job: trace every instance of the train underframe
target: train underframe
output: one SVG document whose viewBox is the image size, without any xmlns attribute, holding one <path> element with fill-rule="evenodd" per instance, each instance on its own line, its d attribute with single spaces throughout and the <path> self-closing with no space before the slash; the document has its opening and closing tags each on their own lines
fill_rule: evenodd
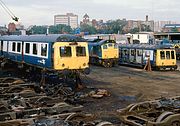
<svg viewBox="0 0 180 126">
<path fill-rule="evenodd" d="M 89 68 L 78 70 L 71 70 L 67 69 L 63 70 L 56 70 L 39 67 L 32 65 L 26 64 L 22 62 L 15 62 L 1 57 L 0 60 L 0 68 L 3 69 L 15 69 L 15 73 L 20 77 L 26 78 L 31 81 L 35 82 L 39 82 L 39 83 L 42 88 L 46 87 L 46 83 L 54 84 L 58 84 L 63 83 L 68 86 L 72 87 L 74 89 L 81 88 L 84 86 L 81 80 L 80 75 L 82 74 L 86 74 L 86 75 L 90 73 L 90 69 Z"/>
<path fill-rule="evenodd" d="M 118 59 L 116 58 L 105 59 L 101 59 L 97 57 L 90 57 L 90 63 L 92 64 L 101 65 L 105 67 L 106 68 L 114 67 L 114 66 L 118 65 Z"/>
</svg>

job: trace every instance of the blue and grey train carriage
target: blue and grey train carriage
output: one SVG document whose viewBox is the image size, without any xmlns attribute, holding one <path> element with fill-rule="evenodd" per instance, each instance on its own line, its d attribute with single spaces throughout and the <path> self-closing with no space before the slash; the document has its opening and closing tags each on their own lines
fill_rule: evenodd
<svg viewBox="0 0 180 126">
<path fill-rule="evenodd" d="M 145 66 L 148 60 L 149 57 L 151 65 L 151 66 L 156 69 L 158 70 L 163 69 L 163 70 L 167 68 L 173 69 L 173 70 L 177 69 L 176 60 L 176 53 L 174 48 L 170 45 L 156 45 L 138 44 L 129 44 L 125 45 L 121 44 L 123 45 L 119 45 L 119 63 L 122 64 L 136 66 Z"/>
<path fill-rule="evenodd" d="M 118 64 L 119 53 L 118 46 L 114 40 L 108 40 L 98 39 L 94 39 L 92 40 L 88 40 L 88 44 L 90 60 L 90 63 L 95 64 L 103 65 L 105 67 L 111 67 L 117 64 Z"/>
<path fill-rule="evenodd" d="M 88 45 L 86 40 L 75 36 L 69 35 L 61 35 L 55 34 L 57 35 L 20 35 L 0 36 L 0 57 L 5 59 L 6 61 L 16 63 L 16 64 L 30 67 L 34 67 L 51 71 L 63 72 L 64 71 L 79 71 L 87 73 L 89 72 L 89 65 L 88 67 L 89 58 Z"/>
</svg>

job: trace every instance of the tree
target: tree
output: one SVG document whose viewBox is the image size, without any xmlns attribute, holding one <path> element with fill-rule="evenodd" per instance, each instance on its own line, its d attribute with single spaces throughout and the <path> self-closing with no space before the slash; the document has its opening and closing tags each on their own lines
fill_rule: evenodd
<svg viewBox="0 0 180 126">
<path fill-rule="evenodd" d="M 88 32 L 90 34 L 96 34 L 97 32 L 96 28 L 90 25 L 86 24 L 82 24 L 80 28 L 81 28 L 81 32 Z"/>
<path fill-rule="evenodd" d="M 30 34 L 46 34 L 47 28 L 44 26 L 36 26 L 36 25 L 32 27 L 29 31 Z"/>
<path fill-rule="evenodd" d="M 49 33 L 52 34 L 61 34 L 68 33 L 72 33 L 72 30 L 70 26 L 60 24 L 58 25 L 53 26 L 55 25 L 53 25 L 49 26 Z M 32 34 L 46 34 L 47 30 L 47 26 L 33 26 L 28 32 Z"/>
<path fill-rule="evenodd" d="M 136 27 L 132 29 L 129 31 L 131 34 L 134 34 L 140 31 L 139 28 Z"/>
<path fill-rule="evenodd" d="M 50 26 L 49 28 L 49 32 L 52 34 L 61 34 L 68 33 L 72 33 L 72 30 L 70 26 L 59 24 L 60 25 Z"/>
</svg>

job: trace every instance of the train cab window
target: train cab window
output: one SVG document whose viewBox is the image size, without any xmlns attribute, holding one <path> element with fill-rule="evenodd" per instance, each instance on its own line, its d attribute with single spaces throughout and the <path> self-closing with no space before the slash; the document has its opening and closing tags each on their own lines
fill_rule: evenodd
<svg viewBox="0 0 180 126">
<path fill-rule="evenodd" d="M 34 43 L 33 44 L 33 54 L 36 55 L 37 55 L 38 48 L 38 44 Z"/>
<path fill-rule="evenodd" d="M 30 43 L 25 43 L 25 53 L 28 54 L 30 53 Z"/>
<path fill-rule="evenodd" d="M 16 52 L 14 51 L 16 51 L 16 43 L 14 41 L 12 44 L 12 51 Z"/>
<path fill-rule="evenodd" d="M 166 51 L 166 59 L 170 59 L 170 51 Z"/>
<path fill-rule="evenodd" d="M 71 57 L 72 56 L 71 47 L 70 47 L 64 46 L 66 47 L 60 47 L 60 56 L 63 57 Z"/>
<path fill-rule="evenodd" d="M 160 51 L 160 57 L 161 59 L 165 59 L 165 52 L 164 51 Z"/>
<path fill-rule="evenodd" d="M 103 49 L 107 49 L 108 48 L 107 45 L 103 45 Z"/>
<path fill-rule="evenodd" d="M 175 59 L 175 55 L 174 51 L 171 51 L 171 59 Z"/>
<path fill-rule="evenodd" d="M 41 44 L 41 56 L 47 56 L 47 44 Z"/>
<path fill-rule="evenodd" d="M 118 47 L 118 45 L 116 44 L 114 44 L 114 48 L 117 49 Z"/>
<path fill-rule="evenodd" d="M 77 46 L 76 49 L 76 56 L 86 56 L 86 51 L 85 47 L 83 47 Z"/>
<path fill-rule="evenodd" d="M 17 43 L 17 52 L 21 52 L 21 43 Z"/>
</svg>

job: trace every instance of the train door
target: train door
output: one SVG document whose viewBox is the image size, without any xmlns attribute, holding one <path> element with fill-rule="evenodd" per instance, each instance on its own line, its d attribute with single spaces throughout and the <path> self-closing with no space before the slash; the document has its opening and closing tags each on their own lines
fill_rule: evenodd
<svg viewBox="0 0 180 126">
<path fill-rule="evenodd" d="M 136 63 L 136 49 L 130 49 L 130 57 L 129 58 L 130 62 L 134 63 L 135 61 Z"/>
<path fill-rule="evenodd" d="M 136 49 L 136 63 L 141 64 L 142 64 L 142 49 Z"/>
<path fill-rule="evenodd" d="M 1 41 L 0 44 L 0 56 L 2 56 L 3 48 L 3 41 Z"/>
<path fill-rule="evenodd" d="M 129 62 L 129 49 L 125 48 L 120 48 L 122 49 L 118 52 L 121 52 L 120 55 L 121 62 Z"/>
</svg>

